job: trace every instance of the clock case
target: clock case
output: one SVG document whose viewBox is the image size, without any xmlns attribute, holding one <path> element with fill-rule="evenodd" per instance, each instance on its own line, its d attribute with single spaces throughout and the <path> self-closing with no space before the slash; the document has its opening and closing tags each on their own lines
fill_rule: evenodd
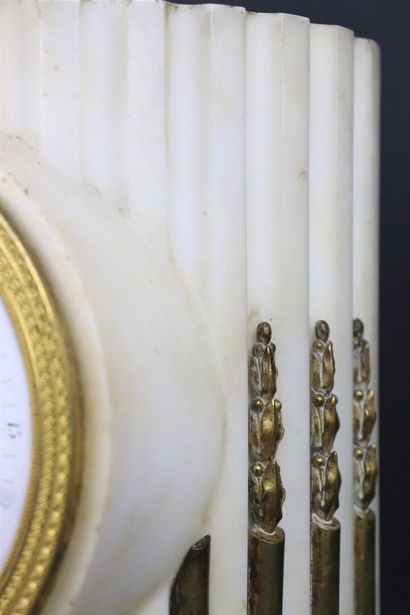
<svg viewBox="0 0 410 615">
<path fill-rule="evenodd" d="M 83 411 L 83 457 L 80 474 L 77 470 L 77 458 L 72 457 L 70 470 L 81 483 L 81 493 L 65 558 L 54 572 L 61 552 L 53 553 L 45 564 L 42 586 L 53 578 L 53 589 L 44 606 L 43 614 L 118 613 L 143 601 L 165 578 L 172 578 L 189 546 L 199 536 L 217 478 L 223 443 L 223 395 L 208 323 L 194 290 L 163 259 L 156 257 L 142 236 L 104 203 L 94 189 L 78 185 L 42 163 L 18 139 L 0 135 L 0 208 L 34 262 L 49 288 L 69 337 L 76 364 Z M 29 602 L 19 612 L 2 606 L 1 615 L 29 612 Z M 49 523 L 41 528 L 43 534 L 51 529 Z M 27 567 L 37 565 L 32 556 Z M 42 601 L 45 592 L 39 591 L 37 598 Z M 46 455 L 45 443 L 38 446 Z M 24 591 L 24 580 L 17 591 Z"/>
</svg>

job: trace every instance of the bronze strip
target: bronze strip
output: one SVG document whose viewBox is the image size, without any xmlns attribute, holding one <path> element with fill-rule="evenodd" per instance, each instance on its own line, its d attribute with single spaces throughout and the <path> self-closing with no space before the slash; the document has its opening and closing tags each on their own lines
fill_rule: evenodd
<svg viewBox="0 0 410 615">
<path fill-rule="evenodd" d="M 334 441 L 339 428 L 339 419 L 336 407 L 338 399 L 333 393 L 335 367 L 333 345 L 329 338 L 330 330 L 326 321 L 317 321 L 315 329 L 316 338 L 312 344 L 311 355 L 311 599 L 312 615 L 338 615 L 339 610 L 340 525 L 334 515 L 339 505 L 339 494 L 341 483 L 337 454 L 333 449 Z"/>
<path fill-rule="evenodd" d="M 359 319 L 355 319 L 353 325 L 353 374 L 354 382 L 353 405 L 354 433 L 354 480 L 355 496 L 354 500 L 355 520 L 354 534 L 355 598 L 355 615 L 375 615 L 375 543 L 376 535 L 375 530 L 376 518 L 374 512 L 369 507 L 375 495 L 377 479 L 377 454 L 376 445 L 371 443 L 372 434 L 376 421 L 376 408 L 374 392 L 370 385 L 371 378 L 370 349 L 369 343 L 364 337 L 364 323 Z"/>
<path fill-rule="evenodd" d="M 170 600 L 170 607 L 169 611 L 170 615 L 208 615 L 209 609 L 209 577 L 210 549 L 211 539 L 208 534 L 190 548 L 178 572 L 171 589 Z"/>
<path fill-rule="evenodd" d="M 355 611 L 356 615 L 374 615 L 376 611 L 375 598 L 375 536 L 376 518 L 374 512 L 370 510 L 362 516 L 355 514 L 355 534 L 354 539 L 355 561 Z"/>
<path fill-rule="evenodd" d="M 311 549 L 312 553 L 311 564 L 312 586 L 312 615 L 338 615 L 339 611 L 339 575 L 340 545 L 340 524 L 334 520 L 331 525 L 323 526 L 312 520 L 311 527 Z"/>
<path fill-rule="evenodd" d="M 249 452 L 249 501 L 250 515 L 248 565 L 248 613 L 252 615 L 282 615 L 284 549 L 285 535 L 278 525 L 281 518 L 285 492 L 281 479 L 280 468 L 275 458 L 278 445 L 284 434 L 282 423 L 280 400 L 275 399 L 277 374 L 275 359 L 275 346 L 271 340 L 272 332 L 269 323 L 261 321 L 256 330 L 256 342 L 253 347 L 250 362 Z"/>
<path fill-rule="evenodd" d="M 255 534 L 251 535 L 249 541 L 249 586 L 252 590 L 249 592 L 248 615 L 282 615 L 283 578 L 285 535 L 282 529 L 277 528 L 270 541 Z"/>
</svg>

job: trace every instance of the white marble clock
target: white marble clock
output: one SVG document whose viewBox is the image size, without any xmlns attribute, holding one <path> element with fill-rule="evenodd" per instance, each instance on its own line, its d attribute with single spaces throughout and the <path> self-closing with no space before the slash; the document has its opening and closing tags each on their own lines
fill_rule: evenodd
<svg viewBox="0 0 410 615">
<path fill-rule="evenodd" d="M 0 3 L 0 488 L 0 615 L 166 615 L 169 611 L 171 586 L 190 546 L 210 535 L 209 615 L 245 615 L 248 607 L 248 361 L 259 322 L 269 322 L 271 337 L 265 347 L 276 346 L 277 392 L 282 405 L 284 432 L 275 458 L 286 493 L 280 527 L 284 537 L 283 612 L 287 615 L 306 615 L 311 608 L 310 351 L 316 321 L 328 321 L 336 364 L 335 384 L 341 426 L 334 443 L 342 476 L 338 520 L 341 526 L 340 615 L 351 615 L 354 609 L 352 360 L 352 316 L 361 318 L 377 364 L 377 182 L 379 57 L 377 45 L 337 26 L 311 25 L 306 16 L 248 13 L 241 7 L 214 5 L 187 6 L 155 0 L 6 0 Z M 377 367 L 371 385 L 377 389 Z"/>
</svg>

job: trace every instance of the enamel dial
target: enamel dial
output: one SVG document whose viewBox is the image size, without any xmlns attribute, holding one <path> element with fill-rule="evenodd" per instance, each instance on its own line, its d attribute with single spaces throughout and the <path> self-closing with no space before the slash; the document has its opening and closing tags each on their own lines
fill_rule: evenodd
<svg viewBox="0 0 410 615">
<path fill-rule="evenodd" d="M 18 530 L 21 524 L 30 481 L 33 435 L 29 384 L 22 354 L 16 333 L 3 301 L 0 301 L 0 520 L 1 535 L 0 546 L 0 570 L 3 571 L 17 537 Z"/>
<path fill-rule="evenodd" d="M 80 483 L 82 430 L 80 398 L 73 358 L 67 332 L 53 296 L 39 265 L 26 248 L 24 239 L 0 212 L 0 615 L 27 615 L 38 613 L 49 592 L 68 541 L 73 524 Z"/>
</svg>

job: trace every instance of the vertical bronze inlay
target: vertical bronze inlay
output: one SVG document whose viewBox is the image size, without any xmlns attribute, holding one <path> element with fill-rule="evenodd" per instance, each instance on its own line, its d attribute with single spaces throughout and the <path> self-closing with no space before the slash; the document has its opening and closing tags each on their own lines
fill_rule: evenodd
<svg viewBox="0 0 410 615">
<path fill-rule="evenodd" d="M 171 589 L 170 602 L 170 615 L 208 615 L 209 609 L 209 578 L 210 546 L 211 540 L 209 535 L 207 535 L 191 547 L 186 556 L 178 572 Z"/>
<path fill-rule="evenodd" d="M 329 339 L 329 325 L 324 321 L 317 321 L 315 329 L 316 340 L 312 343 L 311 356 L 311 601 L 312 615 L 339 615 L 340 523 L 333 517 L 339 505 L 339 495 L 341 480 L 336 452 L 332 449 L 339 426 L 339 419 L 336 407 L 338 399 L 332 392 L 334 385 L 335 366 L 332 342 Z"/>
<path fill-rule="evenodd" d="M 257 326 L 256 343 L 253 347 L 250 362 L 250 383 L 251 399 L 249 411 L 249 501 L 250 515 L 248 581 L 248 615 L 282 615 L 282 609 L 284 549 L 285 537 L 284 532 L 277 526 L 282 516 L 282 510 L 285 494 L 281 479 L 279 466 L 275 458 L 277 447 L 284 434 L 281 415 L 281 403 L 275 399 L 277 374 L 275 362 L 275 347 L 271 340 L 271 326 L 264 321 Z"/>
<path fill-rule="evenodd" d="M 353 325 L 353 355 L 354 377 L 353 409 L 354 431 L 354 484 L 355 496 L 354 501 L 355 525 L 354 529 L 355 569 L 355 615 L 374 615 L 375 611 L 375 514 L 369 507 L 375 495 L 377 476 L 377 456 L 376 445 L 369 443 L 376 420 L 376 416 L 374 392 L 370 386 L 370 351 L 369 344 L 364 338 L 364 325 L 360 319 L 355 319 Z"/>
</svg>

